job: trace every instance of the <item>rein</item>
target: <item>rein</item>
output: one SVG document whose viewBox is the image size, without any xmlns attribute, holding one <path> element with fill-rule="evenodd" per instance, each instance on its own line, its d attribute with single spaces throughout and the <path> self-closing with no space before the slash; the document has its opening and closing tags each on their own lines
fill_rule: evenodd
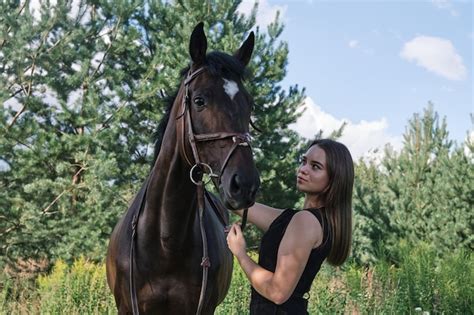
<svg viewBox="0 0 474 315">
<path fill-rule="evenodd" d="M 208 174 L 211 178 L 216 178 L 220 185 L 221 177 L 233 153 L 239 146 L 250 147 L 251 138 L 249 133 L 239 133 L 223 132 L 204 134 L 194 134 L 190 112 L 189 84 L 206 69 L 202 66 L 193 72 L 189 72 L 187 77 L 184 82 L 185 94 L 182 104 L 182 112 L 176 117 L 176 121 L 182 118 L 187 121 L 182 123 L 180 147 L 185 159 L 191 167 L 190 174 L 190 179 L 196 186 L 198 207 L 199 223 L 203 247 L 203 254 L 201 264 L 203 271 L 199 301 L 196 314 L 200 315 L 202 310 L 206 291 L 208 276 L 208 269 L 211 265 L 208 253 L 207 237 L 204 225 L 203 218 L 206 193 L 205 184 L 202 179 L 204 173 Z M 212 169 L 210 165 L 201 161 L 197 148 L 197 143 L 209 141 L 221 140 L 224 139 L 231 139 L 233 143 L 221 167 L 220 172 L 216 174 Z M 132 309 L 133 315 L 139 315 L 138 301 L 133 270 L 133 264 L 135 260 L 135 248 L 136 232 L 139 216 L 145 204 L 147 190 L 149 177 L 145 184 L 145 188 L 141 198 L 140 206 L 137 213 L 133 216 L 132 223 L 132 233 L 130 251 L 130 290 Z M 188 137 L 195 163 L 192 163 L 186 152 L 185 145 L 185 128 L 184 123 L 187 123 Z M 217 214 L 225 226 L 226 221 L 220 212 L 216 208 L 211 198 L 208 197 L 209 202 Z M 244 213 L 242 218 L 241 229 L 244 230 L 247 220 L 247 215 L 248 209 L 244 209 Z"/>
</svg>

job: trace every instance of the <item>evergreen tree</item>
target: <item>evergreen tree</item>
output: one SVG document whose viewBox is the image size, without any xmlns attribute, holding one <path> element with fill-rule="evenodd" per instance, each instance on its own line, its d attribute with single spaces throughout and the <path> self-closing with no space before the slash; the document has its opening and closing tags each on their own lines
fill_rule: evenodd
<svg viewBox="0 0 474 315">
<path fill-rule="evenodd" d="M 414 244 L 422 241 L 435 245 L 441 254 L 459 247 L 472 248 L 474 244 L 472 235 L 474 218 L 472 207 L 474 203 L 474 181 L 472 160 L 464 150 L 473 150 L 469 138 L 464 145 L 453 148 L 453 143 L 448 137 L 446 119 L 440 120 L 431 103 L 421 116 L 416 113 L 409 123 L 404 138 L 404 144 L 400 153 L 387 149 L 380 165 L 373 163 L 366 165 L 361 161 L 357 167 L 357 178 L 355 190 L 356 232 L 354 248 L 357 259 L 365 263 L 375 260 L 384 254 L 396 260 L 396 247 L 402 239 Z"/>
<path fill-rule="evenodd" d="M 173 95 L 181 79 L 180 71 L 189 64 L 188 46 L 191 30 L 200 20 L 206 23 L 210 49 L 233 52 L 255 24 L 256 7 L 249 18 L 235 12 L 240 1 L 182 1 L 177 2 L 159 1 L 81 1 L 77 7 L 59 1 L 56 6 L 43 5 L 34 13 L 30 2 L 1 3 L 0 8 L 0 103 L 0 157 L 3 166 L 0 171 L 0 256 L 2 262 L 14 263 L 25 258 L 71 259 L 81 254 L 97 259 L 102 259 L 111 230 L 150 169 L 152 136 L 165 109 L 163 94 Z M 294 86 L 287 93 L 278 84 L 284 78 L 288 49 L 287 44 L 277 40 L 283 28 L 278 19 L 264 32 L 256 28 L 256 47 L 250 69 L 253 74 L 245 84 L 255 101 L 254 121 L 264 132 L 255 136 L 254 151 L 262 177 L 262 201 L 278 206 L 291 206 L 296 200 L 279 181 L 289 183 L 294 180 L 295 154 L 299 138 L 286 127 L 296 119 L 296 109 L 302 100 L 303 92 Z"/>
</svg>

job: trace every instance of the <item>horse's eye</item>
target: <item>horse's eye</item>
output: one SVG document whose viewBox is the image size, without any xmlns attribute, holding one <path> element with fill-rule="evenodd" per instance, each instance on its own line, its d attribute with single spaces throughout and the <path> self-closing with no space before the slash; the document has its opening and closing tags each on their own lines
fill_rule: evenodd
<svg viewBox="0 0 474 315">
<path fill-rule="evenodd" d="M 201 97 L 197 97 L 195 98 L 194 99 L 194 104 L 199 107 L 203 107 L 205 104 L 205 102 L 203 98 Z"/>
</svg>

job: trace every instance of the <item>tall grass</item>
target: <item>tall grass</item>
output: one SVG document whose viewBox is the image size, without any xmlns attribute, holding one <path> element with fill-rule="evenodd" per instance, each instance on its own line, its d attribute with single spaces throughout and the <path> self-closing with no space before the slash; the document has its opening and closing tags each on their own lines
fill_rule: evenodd
<svg viewBox="0 0 474 315">
<path fill-rule="evenodd" d="M 92 263 L 81 257 L 71 267 L 61 260 L 57 261 L 49 275 L 40 275 L 35 282 L 19 279 L 4 278 L 1 292 L 0 309 L 0 314 L 116 314 L 115 303 L 106 283 L 105 276 L 105 265 Z"/>
<path fill-rule="evenodd" d="M 460 251 L 447 255 L 442 259 L 437 258 L 435 250 L 425 245 L 413 248 L 401 243 L 399 250 L 399 260 L 394 264 L 383 262 L 367 269 L 349 263 L 343 269 L 324 266 L 318 275 L 310 291 L 309 314 L 411 314 L 427 312 L 431 314 L 474 314 L 474 259 L 471 252 Z M 32 282 L 9 278 L 4 275 L 0 279 L 0 314 L 116 314 L 115 303 L 105 281 L 105 266 L 101 264 L 94 264 L 81 257 L 71 267 L 61 261 L 57 262 L 50 274 L 41 276 Z M 248 281 L 235 261 L 231 287 L 226 298 L 216 311 L 218 315 L 248 314 L 250 291 Z"/>
<path fill-rule="evenodd" d="M 79 258 L 70 268 L 62 261 L 57 261 L 51 274 L 47 276 L 40 276 L 37 281 L 38 285 L 38 291 L 40 298 L 40 307 L 41 313 L 54 314 L 59 314 L 63 313 L 72 314 L 111 314 L 116 313 L 115 304 L 105 279 L 105 264 L 98 265 L 89 262 L 83 258 Z"/>
<path fill-rule="evenodd" d="M 311 290 L 311 299 L 309 304 L 310 314 L 328 314 L 345 313 L 368 314 L 411 314 L 419 312 L 433 314 L 474 314 L 474 258 L 471 252 L 458 251 L 441 259 L 437 258 L 435 249 L 423 244 L 413 248 L 401 242 L 399 247 L 400 253 L 400 260 L 396 265 L 385 262 L 381 262 L 370 268 L 363 268 L 352 265 L 346 266 L 344 270 L 324 266 L 318 275 Z"/>
</svg>

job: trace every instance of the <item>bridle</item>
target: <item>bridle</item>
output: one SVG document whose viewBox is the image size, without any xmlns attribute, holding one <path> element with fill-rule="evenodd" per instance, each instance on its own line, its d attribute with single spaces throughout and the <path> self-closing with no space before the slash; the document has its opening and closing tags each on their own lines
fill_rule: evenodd
<svg viewBox="0 0 474 315">
<path fill-rule="evenodd" d="M 250 147 L 251 137 L 249 133 L 243 133 L 223 132 L 203 134 L 195 134 L 190 113 L 190 102 L 189 89 L 190 83 L 202 73 L 205 69 L 205 67 L 201 67 L 193 72 L 189 72 L 187 77 L 184 82 L 185 93 L 181 107 L 180 113 L 176 119 L 179 120 L 182 118 L 186 120 L 180 124 L 181 128 L 181 150 L 184 157 L 188 164 L 192 167 L 190 171 L 190 178 L 193 183 L 197 184 L 198 180 L 194 179 L 197 174 L 195 171 L 199 169 L 210 176 L 219 179 L 216 181 L 220 184 L 222 174 L 223 174 L 229 160 L 237 147 L 242 146 L 246 146 Z M 216 174 L 212 169 L 210 165 L 201 161 L 197 148 L 197 144 L 210 141 L 222 140 L 225 139 L 232 139 L 233 144 L 223 162 L 219 173 Z M 187 124 L 188 138 L 192 151 L 194 162 L 189 158 L 185 148 L 185 124 Z"/>
<path fill-rule="evenodd" d="M 207 238 L 203 220 L 203 216 L 205 205 L 205 184 L 203 181 L 203 174 L 207 174 L 212 178 L 217 178 L 217 185 L 220 185 L 222 176 L 227 165 L 234 151 L 240 146 L 251 148 L 251 138 L 249 133 L 243 133 L 223 132 L 203 134 L 195 134 L 193 128 L 190 112 L 190 106 L 189 87 L 190 83 L 204 71 L 206 67 L 201 67 L 193 72 L 190 70 L 184 82 L 185 94 L 181 104 L 180 113 L 175 120 L 181 120 L 181 124 L 176 125 L 181 126 L 180 130 L 181 136 L 180 147 L 185 160 L 191 167 L 189 176 L 191 181 L 196 185 L 200 229 L 203 247 L 203 254 L 201 264 L 203 272 L 199 302 L 196 314 L 201 314 L 207 286 L 208 270 L 211 264 L 208 254 Z M 215 173 L 210 165 L 201 161 L 196 144 L 211 141 L 222 140 L 225 139 L 230 139 L 234 142 L 221 166 L 219 173 Z M 140 213 L 144 206 L 146 197 L 146 187 L 145 189 L 138 212 L 133 216 L 132 223 L 132 232 L 130 254 L 130 290 L 132 309 L 133 315 L 139 315 L 138 302 L 136 294 L 135 280 L 133 274 L 134 252 L 136 233 L 136 229 Z M 186 152 L 185 141 L 185 124 L 187 124 L 188 140 L 192 151 L 194 163 L 188 156 Z M 242 218 L 241 229 L 244 230 L 246 224 L 248 209 L 244 209 L 244 213 Z M 216 211 L 224 225 L 226 225 L 226 221 L 220 212 Z"/>
<path fill-rule="evenodd" d="M 202 309 L 207 283 L 208 268 L 210 267 L 210 261 L 208 255 L 207 238 L 203 222 L 204 202 L 204 197 L 205 191 L 204 184 L 202 180 L 202 176 L 207 170 L 210 177 L 217 177 L 218 186 L 219 185 L 226 166 L 234 151 L 240 146 L 250 147 L 251 138 L 249 133 L 238 133 L 224 132 L 204 134 L 195 134 L 190 113 L 190 102 L 189 89 L 190 83 L 202 73 L 205 69 L 203 66 L 193 72 L 189 71 L 188 75 L 184 82 L 185 93 L 182 104 L 182 112 L 178 115 L 177 120 L 185 117 L 186 122 L 181 123 L 181 136 L 181 149 L 186 161 L 191 166 L 190 174 L 190 178 L 197 188 L 197 195 L 200 225 L 203 247 L 203 255 L 201 265 L 203 268 L 203 274 L 199 302 L 196 314 L 200 314 Z M 226 139 L 232 138 L 233 144 L 229 151 L 221 166 L 220 172 L 216 174 L 210 165 L 201 161 L 197 147 L 197 143 Z M 184 126 L 187 122 L 188 140 L 192 150 L 194 161 L 193 165 L 186 152 L 185 145 Z M 245 222 L 248 209 L 244 210 Z M 199 177 L 196 180 L 195 176 Z M 194 170 L 200 170 L 197 172 Z"/>
</svg>

